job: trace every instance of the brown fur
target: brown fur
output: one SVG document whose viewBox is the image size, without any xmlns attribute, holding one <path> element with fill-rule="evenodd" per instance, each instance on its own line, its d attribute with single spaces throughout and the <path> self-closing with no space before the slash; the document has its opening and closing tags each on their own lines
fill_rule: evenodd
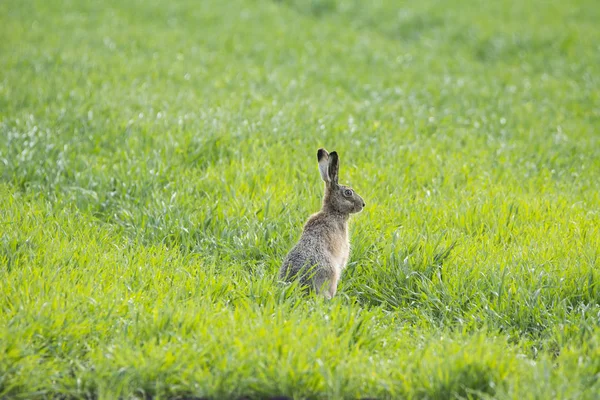
<svg viewBox="0 0 600 400">
<path fill-rule="evenodd" d="M 322 178 L 325 182 L 325 192 L 321 211 L 311 216 L 306 223 L 299 241 L 287 255 L 280 270 L 280 278 L 285 281 L 300 279 L 301 283 L 306 285 L 329 298 L 333 297 L 337 290 L 337 285 L 342 271 L 345 267 L 349 256 L 348 218 L 350 214 L 360 212 L 365 205 L 363 199 L 350 188 L 346 186 L 338 184 L 338 178 L 339 160 L 336 152 L 328 153 L 323 149 L 318 149 L 317 156 Z"/>
</svg>

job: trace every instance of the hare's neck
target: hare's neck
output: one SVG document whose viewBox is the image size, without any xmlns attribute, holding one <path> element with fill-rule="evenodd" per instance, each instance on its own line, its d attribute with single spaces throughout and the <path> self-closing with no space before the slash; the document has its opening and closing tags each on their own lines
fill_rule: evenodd
<svg viewBox="0 0 600 400">
<path fill-rule="evenodd" d="M 339 212 L 335 210 L 331 207 L 328 207 L 326 204 L 321 211 L 326 214 L 334 221 L 338 224 L 340 229 L 346 230 L 347 229 L 347 225 L 349 218 L 349 214 Z"/>
</svg>

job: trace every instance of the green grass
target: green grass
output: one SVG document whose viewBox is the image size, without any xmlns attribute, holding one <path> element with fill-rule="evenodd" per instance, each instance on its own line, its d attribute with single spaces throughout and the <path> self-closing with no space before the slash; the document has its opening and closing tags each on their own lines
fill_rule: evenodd
<svg viewBox="0 0 600 400">
<path fill-rule="evenodd" d="M 600 386 L 600 4 L 593 0 L 361 2 L 352 0 L 270 1 L 4 1 L 0 6 L 0 398 L 271 398 L 403 398 L 596 399 Z M 340 181 L 351 184 L 368 204 L 365 210 L 351 219 L 352 254 L 335 298 L 331 302 L 278 284 L 275 276 L 283 258 L 298 237 L 304 220 L 319 208 L 322 190 L 315 154 L 319 146 L 341 153 Z"/>
</svg>

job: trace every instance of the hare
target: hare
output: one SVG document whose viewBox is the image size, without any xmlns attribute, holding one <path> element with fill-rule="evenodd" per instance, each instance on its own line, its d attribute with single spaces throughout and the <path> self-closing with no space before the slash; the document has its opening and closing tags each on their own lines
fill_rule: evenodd
<svg viewBox="0 0 600 400">
<path fill-rule="evenodd" d="M 342 270 L 346 267 L 349 254 L 348 221 L 350 214 L 360 212 L 365 206 L 364 200 L 350 187 L 338 184 L 339 159 L 336 151 L 329 153 L 322 148 L 317 151 L 318 167 L 322 178 L 325 183 L 325 190 L 322 208 L 319 212 L 311 216 L 305 224 L 302 234 L 298 242 L 287 255 L 280 269 L 280 279 L 288 282 L 295 279 L 300 279 L 301 284 L 310 288 L 330 299 L 335 295 Z"/>
</svg>

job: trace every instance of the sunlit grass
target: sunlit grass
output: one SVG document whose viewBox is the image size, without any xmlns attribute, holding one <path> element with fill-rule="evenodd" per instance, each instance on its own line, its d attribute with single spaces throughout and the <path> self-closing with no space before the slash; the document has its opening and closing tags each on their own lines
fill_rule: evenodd
<svg viewBox="0 0 600 400">
<path fill-rule="evenodd" d="M 600 120 L 600 8 L 595 1 L 399 2 L 315 1 L 91 2 L 87 1 L 0 2 L 0 280 L 0 398 L 265 398 L 284 395 L 295 398 L 595 398 L 600 391 L 600 145 L 598 131 Z M 323 190 L 314 156 L 319 146 L 340 152 L 340 180 L 353 186 L 368 204 L 363 212 L 351 218 L 352 254 L 334 300 L 328 301 L 275 281 L 281 261 L 298 237 L 304 220 L 319 208 Z"/>
</svg>

